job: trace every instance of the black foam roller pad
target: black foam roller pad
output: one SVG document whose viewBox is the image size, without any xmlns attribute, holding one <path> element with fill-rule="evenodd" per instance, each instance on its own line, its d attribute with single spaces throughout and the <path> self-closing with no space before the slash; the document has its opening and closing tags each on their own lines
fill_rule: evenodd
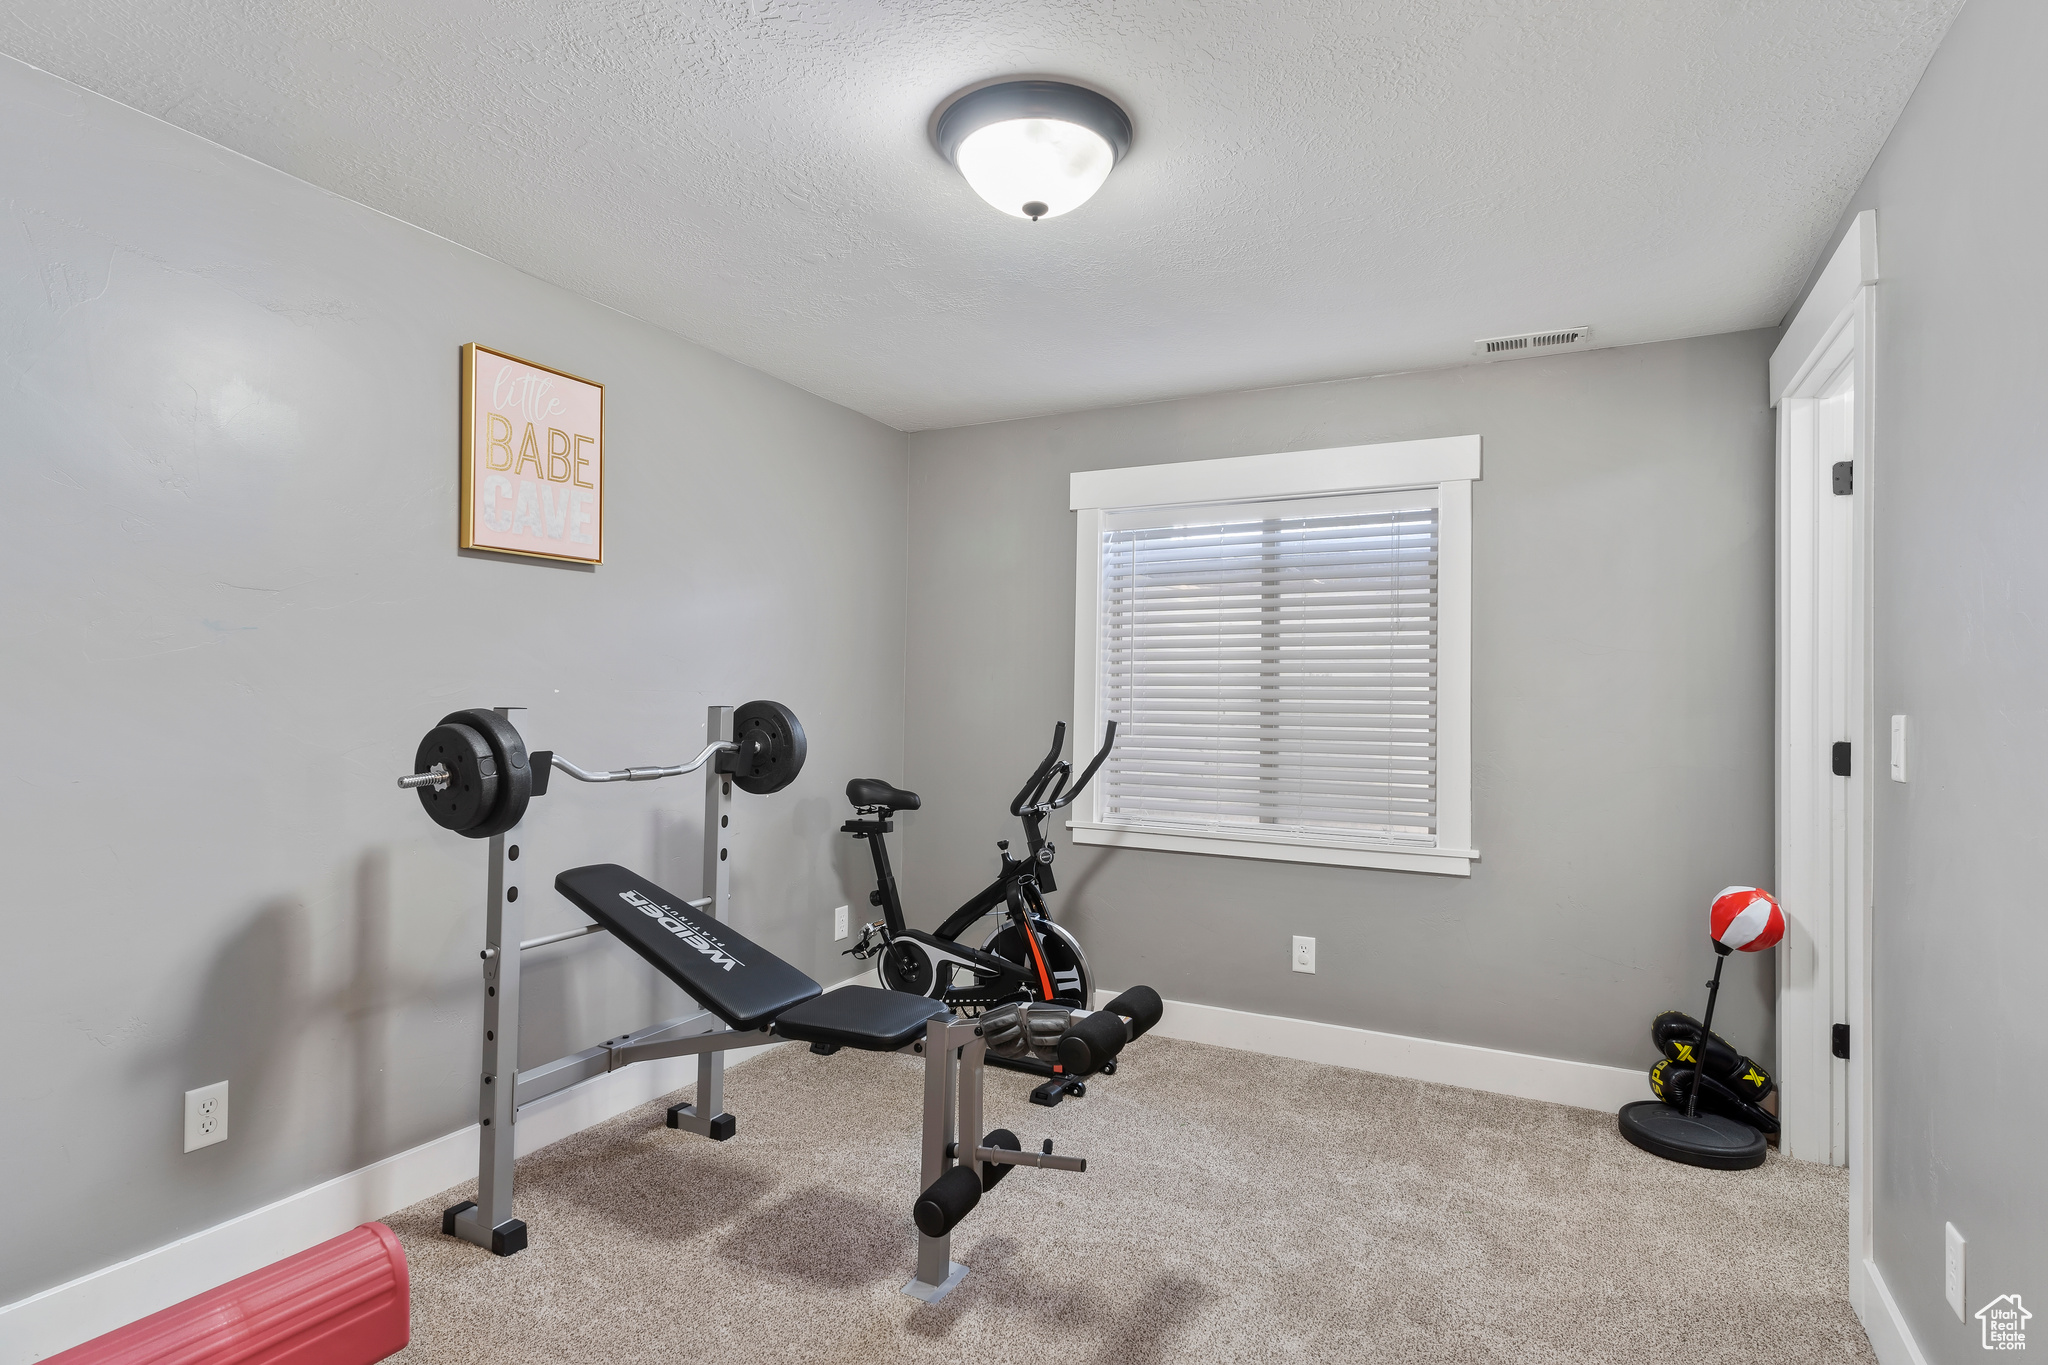
<svg viewBox="0 0 2048 1365">
<path fill-rule="evenodd" d="M 1113 1012 L 1102 1009 L 1075 1020 L 1058 1044 L 1058 1057 L 1063 1068 L 1073 1076 L 1093 1075 L 1105 1062 L 1114 1058 L 1128 1040 L 1130 1033 L 1122 1018 Z"/>
<path fill-rule="evenodd" d="M 1139 985 L 1128 989 L 1113 999 L 1105 1008 L 1109 1011 L 1125 1017 L 1129 1023 L 1130 1040 L 1135 1041 L 1158 1023 L 1163 1013 L 1163 1001 L 1156 991 L 1148 986 Z"/>
<path fill-rule="evenodd" d="M 969 1166 L 956 1166 L 942 1175 L 920 1195 L 913 1208 L 913 1219 L 922 1234 L 932 1237 L 945 1236 L 976 1206 L 983 1192 L 983 1185 Z"/>
</svg>

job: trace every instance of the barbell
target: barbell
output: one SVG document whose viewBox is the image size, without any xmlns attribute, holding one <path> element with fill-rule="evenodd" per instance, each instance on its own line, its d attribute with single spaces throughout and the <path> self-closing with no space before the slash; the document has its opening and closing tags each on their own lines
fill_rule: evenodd
<svg viewBox="0 0 2048 1365">
<path fill-rule="evenodd" d="M 546 793 L 550 771 L 557 768 L 584 782 L 644 781 L 696 771 L 708 760 L 745 792 L 764 795 L 786 788 L 800 773 L 808 751 L 805 733 L 794 712 L 780 703 L 762 700 L 745 703 L 733 712 L 733 740 L 712 741 L 690 763 L 591 772 L 548 750 L 528 754 L 522 735 L 505 716 L 484 707 L 450 713 L 425 735 L 416 752 L 414 773 L 397 779 L 399 787 L 415 789 L 427 814 L 440 826 L 472 838 L 489 838 L 518 825 L 532 797 Z"/>
</svg>

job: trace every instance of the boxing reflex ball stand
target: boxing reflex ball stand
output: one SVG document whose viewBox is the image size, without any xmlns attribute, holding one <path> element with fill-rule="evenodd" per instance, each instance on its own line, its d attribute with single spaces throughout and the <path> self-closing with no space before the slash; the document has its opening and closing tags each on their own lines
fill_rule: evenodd
<svg viewBox="0 0 2048 1365">
<path fill-rule="evenodd" d="M 1710 910 L 1710 931 L 1716 958 L 1707 1007 L 1697 1040 L 1699 1059 L 1691 1070 L 1672 1072 L 1669 1083 L 1660 1085 L 1661 1098 L 1631 1103 L 1618 1112 L 1618 1128 L 1623 1137 L 1638 1148 L 1672 1161 L 1711 1169 L 1732 1170 L 1752 1169 L 1763 1164 L 1768 1144 L 1759 1127 L 1728 1114 L 1700 1108 L 1701 1093 L 1708 1088 L 1705 1060 L 1715 1037 L 1712 1030 L 1723 968 L 1734 951 L 1758 952 L 1776 945 L 1784 935 L 1785 923 L 1782 909 L 1768 892 L 1748 887 L 1728 887 L 1716 896 Z"/>
</svg>

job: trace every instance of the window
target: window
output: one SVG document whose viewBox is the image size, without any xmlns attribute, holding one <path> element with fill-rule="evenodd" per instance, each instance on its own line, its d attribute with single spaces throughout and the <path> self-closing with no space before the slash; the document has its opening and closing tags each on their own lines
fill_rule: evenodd
<svg viewBox="0 0 2048 1365">
<path fill-rule="evenodd" d="M 1469 800 L 1469 480 L 1479 475 L 1477 436 L 1075 474 L 1073 503 L 1079 514 L 1076 715 L 1082 735 L 1099 736 L 1109 720 L 1118 723 L 1118 742 L 1071 824 L 1075 842 L 1465 874 L 1471 862 Z"/>
</svg>

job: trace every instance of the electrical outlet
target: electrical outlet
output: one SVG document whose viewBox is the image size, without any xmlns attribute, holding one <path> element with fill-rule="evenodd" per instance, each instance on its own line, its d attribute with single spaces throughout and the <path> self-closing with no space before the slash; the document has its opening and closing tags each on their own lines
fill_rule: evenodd
<svg viewBox="0 0 2048 1365">
<path fill-rule="evenodd" d="M 1959 1321 L 1965 1321 L 1965 1257 L 1966 1241 L 1951 1222 L 1945 1225 L 1945 1291 L 1948 1302 Z"/>
<path fill-rule="evenodd" d="M 184 1093 L 184 1150 L 188 1152 L 225 1141 L 228 1135 L 229 1111 L 229 1081 L 223 1081 Z"/>
<path fill-rule="evenodd" d="M 1293 936 L 1292 971 L 1313 974 L 1315 970 L 1315 938 L 1307 936 Z"/>
<path fill-rule="evenodd" d="M 1893 781 L 1904 783 L 1908 780 L 1907 758 L 1908 718 L 1904 715 L 1892 715 L 1891 720 L 1890 776 Z"/>
<path fill-rule="evenodd" d="M 833 929 L 835 941 L 846 939 L 849 935 L 849 906 L 843 905 L 833 911 Z"/>
</svg>

